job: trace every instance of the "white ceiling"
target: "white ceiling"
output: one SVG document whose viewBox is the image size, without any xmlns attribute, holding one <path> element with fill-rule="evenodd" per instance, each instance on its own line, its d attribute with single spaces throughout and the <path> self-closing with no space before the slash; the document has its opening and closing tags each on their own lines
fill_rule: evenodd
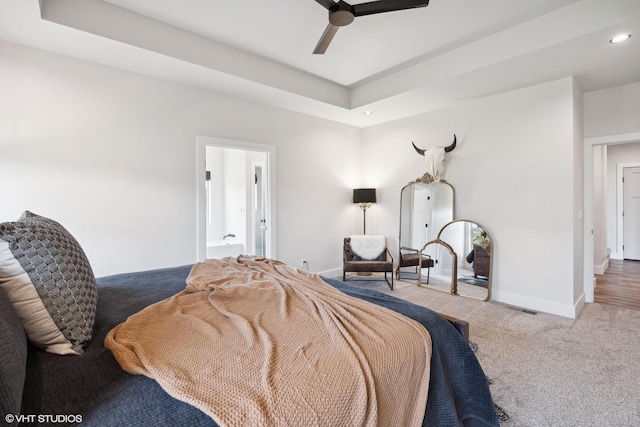
<svg viewBox="0 0 640 427">
<path fill-rule="evenodd" d="M 0 39 L 137 72 L 315 116 L 364 127 L 453 105 L 458 102 L 574 75 L 585 92 L 640 81 L 640 0 L 431 0 L 428 7 L 359 17 L 350 25 L 339 30 L 324 56 L 311 53 L 327 24 L 328 12 L 313 0 L 0 0 Z M 634 34 L 625 44 L 612 45 L 607 41 L 619 32 Z M 373 110 L 373 115 L 363 115 L 364 110 Z"/>
</svg>

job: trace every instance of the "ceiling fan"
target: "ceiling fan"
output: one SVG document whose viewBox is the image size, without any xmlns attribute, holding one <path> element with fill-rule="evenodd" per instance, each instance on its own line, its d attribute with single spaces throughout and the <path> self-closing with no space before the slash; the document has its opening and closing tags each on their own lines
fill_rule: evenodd
<svg viewBox="0 0 640 427">
<path fill-rule="evenodd" d="M 315 54 L 324 54 L 328 46 L 339 28 L 350 24 L 356 17 L 413 8 L 424 7 L 428 6 L 429 0 L 381 0 L 351 5 L 342 0 L 335 2 L 332 0 L 315 0 L 329 11 L 329 23 L 321 37 L 313 52 Z"/>
</svg>

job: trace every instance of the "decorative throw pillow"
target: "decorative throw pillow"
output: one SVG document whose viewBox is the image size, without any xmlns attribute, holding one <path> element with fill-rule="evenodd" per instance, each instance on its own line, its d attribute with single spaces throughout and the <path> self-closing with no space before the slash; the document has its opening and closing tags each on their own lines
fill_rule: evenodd
<svg viewBox="0 0 640 427">
<path fill-rule="evenodd" d="M 7 295 L 20 319 L 30 341 L 36 346 L 52 353 L 61 354 L 83 354 L 83 347 L 92 337 L 97 299 L 97 289 L 94 275 L 85 253 L 72 235 L 57 222 L 26 211 L 18 221 L 0 224 L 0 286 Z"/>
</svg>

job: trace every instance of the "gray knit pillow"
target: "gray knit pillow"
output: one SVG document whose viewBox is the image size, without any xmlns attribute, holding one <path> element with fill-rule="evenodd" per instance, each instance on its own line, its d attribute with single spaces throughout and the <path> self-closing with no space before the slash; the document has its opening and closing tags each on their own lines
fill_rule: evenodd
<svg viewBox="0 0 640 427">
<path fill-rule="evenodd" d="M 0 224 L 0 286 L 4 290 L 21 320 L 30 341 L 35 345 L 49 352 L 60 354 L 82 354 L 84 345 L 91 340 L 97 300 L 97 289 L 94 275 L 85 253 L 72 235 L 57 222 L 26 211 L 18 221 Z"/>
<path fill-rule="evenodd" d="M 16 313 L 4 292 L 0 288 L 0 405 L 0 416 L 10 414 L 20 414 L 22 397 L 26 373 L 27 351 L 27 342 L 22 325 Z M 10 422 L 10 418 L 1 418 L 10 425 L 17 425 L 17 422 Z"/>
</svg>

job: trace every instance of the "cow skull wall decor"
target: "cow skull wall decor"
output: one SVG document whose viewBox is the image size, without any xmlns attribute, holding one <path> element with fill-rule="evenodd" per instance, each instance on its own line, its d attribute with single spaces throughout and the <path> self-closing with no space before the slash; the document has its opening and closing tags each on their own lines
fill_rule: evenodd
<svg viewBox="0 0 640 427">
<path fill-rule="evenodd" d="M 427 164 L 427 171 L 422 178 L 417 179 L 416 181 L 427 182 L 439 182 L 444 171 L 445 161 L 445 154 L 453 151 L 456 145 L 456 136 L 454 133 L 454 138 L 452 143 L 446 147 L 439 146 L 428 149 L 420 149 L 412 141 L 412 144 L 417 153 L 425 157 L 425 160 Z"/>
</svg>

